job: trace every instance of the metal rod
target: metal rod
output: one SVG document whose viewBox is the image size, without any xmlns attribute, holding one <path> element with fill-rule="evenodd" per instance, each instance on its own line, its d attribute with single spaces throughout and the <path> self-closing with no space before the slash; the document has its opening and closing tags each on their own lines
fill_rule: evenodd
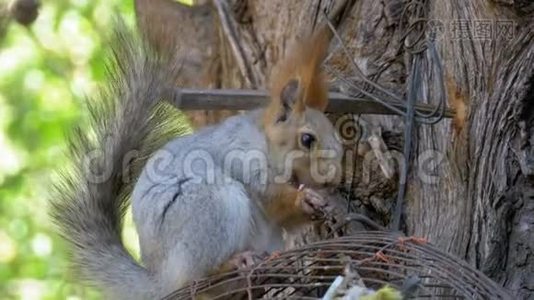
<svg viewBox="0 0 534 300">
<path fill-rule="evenodd" d="M 418 96 L 418 83 L 421 80 L 420 75 L 419 64 L 420 62 L 417 56 L 414 56 L 412 60 L 412 67 L 410 75 L 409 86 L 407 97 L 407 110 L 405 118 L 403 157 L 404 162 L 401 171 L 400 169 L 399 189 L 398 191 L 392 228 L 394 230 L 400 231 L 404 200 L 406 191 L 409 170 L 410 164 L 409 166 L 412 144 L 412 137 L 414 124 L 415 110 L 415 103 Z"/>
<path fill-rule="evenodd" d="M 174 97 L 171 103 L 178 108 L 184 110 L 251 110 L 267 105 L 269 98 L 267 91 L 257 90 L 217 89 L 186 89 L 176 88 L 174 92 Z M 361 98 L 354 98 L 346 96 L 340 93 L 333 92 L 329 94 L 329 104 L 326 110 L 327 112 L 336 113 L 373 114 L 382 114 L 389 115 L 396 114 L 392 110 L 379 103 L 371 99 Z M 431 113 L 436 109 L 435 106 L 426 104 L 416 104 L 415 110 L 422 113 Z M 404 111 L 405 109 L 404 104 L 394 103 L 390 103 L 390 105 Z M 446 108 L 445 117 L 450 118 L 454 116 L 454 111 Z"/>
</svg>

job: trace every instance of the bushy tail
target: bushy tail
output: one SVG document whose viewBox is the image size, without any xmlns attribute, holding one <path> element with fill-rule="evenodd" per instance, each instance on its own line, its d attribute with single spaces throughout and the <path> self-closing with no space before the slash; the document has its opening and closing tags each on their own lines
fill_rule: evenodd
<svg viewBox="0 0 534 300">
<path fill-rule="evenodd" d="M 158 280 L 149 271 L 138 264 L 125 249 L 121 239 L 122 218 L 129 199 L 124 192 L 127 188 L 132 157 L 145 141 L 153 128 L 153 118 L 157 118 L 158 113 L 153 112 L 163 98 L 169 95 L 178 71 L 175 61 L 155 54 L 139 35 L 134 34 L 119 20 L 110 45 L 113 58 L 107 64 L 108 77 L 105 86 L 96 97 L 90 98 L 89 109 L 91 121 L 89 127 L 78 126 L 70 140 L 71 154 L 73 161 L 73 167 L 62 175 L 62 180 L 55 185 L 56 194 L 52 202 L 51 213 L 61 232 L 72 248 L 72 260 L 76 271 L 82 280 L 95 286 L 110 298 L 131 299 L 152 299 L 158 297 Z"/>
</svg>

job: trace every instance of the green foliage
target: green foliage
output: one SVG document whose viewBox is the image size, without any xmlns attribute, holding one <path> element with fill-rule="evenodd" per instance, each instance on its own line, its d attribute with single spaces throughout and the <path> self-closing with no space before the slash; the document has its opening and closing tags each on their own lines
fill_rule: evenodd
<svg viewBox="0 0 534 300">
<path fill-rule="evenodd" d="M 129 22 L 133 22 L 133 1 L 105 0 L 58 0 L 43 2 L 38 19 L 29 29 L 12 22 L 0 46 L 0 294 L 2 299 L 99 299 L 98 293 L 73 284 L 67 271 L 67 252 L 61 239 L 55 234 L 53 225 L 47 214 L 47 201 L 50 194 L 50 182 L 54 179 L 53 170 L 68 164 L 64 154 L 66 149 L 65 134 L 74 124 L 85 120 L 82 109 L 84 97 L 94 91 L 96 84 L 104 75 L 103 57 L 106 48 L 102 41 L 116 12 L 120 12 Z M 127 234 L 135 239 L 130 229 Z"/>
</svg>

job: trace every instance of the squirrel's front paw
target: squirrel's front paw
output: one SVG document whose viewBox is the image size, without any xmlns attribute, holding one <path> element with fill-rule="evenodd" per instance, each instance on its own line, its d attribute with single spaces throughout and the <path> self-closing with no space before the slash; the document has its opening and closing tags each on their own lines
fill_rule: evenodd
<svg viewBox="0 0 534 300">
<path fill-rule="evenodd" d="M 300 185 L 296 201 L 296 205 L 301 208 L 304 212 L 312 217 L 312 219 L 323 218 L 332 210 L 327 200 L 321 195 L 313 189 L 307 188 L 302 185 Z"/>
</svg>

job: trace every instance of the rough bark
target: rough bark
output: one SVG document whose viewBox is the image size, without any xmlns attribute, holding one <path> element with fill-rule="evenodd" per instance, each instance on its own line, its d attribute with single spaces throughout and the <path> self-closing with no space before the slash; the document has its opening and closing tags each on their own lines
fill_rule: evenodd
<svg viewBox="0 0 534 300">
<path fill-rule="evenodd" d="M 227 47 L 221 45 L 224 41 L 218 22 L 217 15 L 210 3 L 192 6 L 188 6 L 175 1 L 163 0 L 136 0 L 135 4 L 137 20 L 140 28 L 144 30 L 153 46 L 159 50 L 164 51 L 175 46 L 179 52 L 178 58 L 183 66 L 177 85 L 182 86 L 201 88 L 218 88 L 228 86 L 238 86 L 239 79 L 229 75 L 232 71 L 222 71 L 227 69 L 233 59 L 230 53 L 224 51 Z M 197 128 L 217 122 L 231 115 L 231 111 L 210 111 L 198 110 L 186 112 L 193 127 Z"/>
<path fill-rule="evenodd" d="M 534 299 L 534 97 L 534 35 L 533 6 L 529 1 L 475 0 L 426 0 L 418 1 L 431 25 L 444 25 L 438 33 L 436 44 L 446 76 L 448 105 L 457 109 L 456 117 L 431 126 L 420 125 L 415 129 L 408 190 L 406 197 L 403 222 L 404 230 L 411 235 L 423 236 L 442 249 L 463 258 L 509 289 L 519 299 Z M 321 19 L 321 9 L 332 8 L 336 0 L 289 1 L 283 0 L 262 1 L 258 0 L 213 0 L 212 13 L 218 26 L 214 52 L 222 55 L 219 71 L 211 84 L 226 87 L 264 87 L 271 67 L 283 54 L 293 38 L 312 29 Z M 342 22 L 339 32 L 355 61 L 367 76 L 401 95 L 405 93 L 410 56 L 402 38 L 405 32 L 403 12 L 409 1 L 393 0 L 358 0 Z M 369 185 L 362 178 L 362 152 L 356 148 L 357 143 L 350 147 L 350 161 L 356 161 L 350 198 L 355 209 L 386 223 L 390 220 L 396 188 L 395 178 L 386 180 L 375 167 Z M 397 117 L 366 117 L 372 128 L 383 128 L 382 136 L 390 147 L 400 149 L 398 137 L 402 130 L 402 119 Z M 429 58 L 426 54 L 422 75 L 423 103 L 435 103 L 438 92 Z M 327 63 L 347 76 L 353 76 L 349 62 L 334 41 L 332 55 Z M 346 90 L 342 83 L 332 80 L 336 90 Z M 437 27 L 427 26 L 427 33 Z M 191 35 L 184 35 L 184 39 L 191 40 Z"/>
<path fill-rule="evenodd" d="M 436 150 L 443 154 L 444 160 L 436 170 L 439 180 L 434 184 L 426 184 L 420 176 L 413 176 L 407 209 L 407 226 L 409 232 L 428 237 L 441 248 L 464 257 L 475 266 L 494 279 L 502 283 L 516 295 L 522 298 L 533 297 L 534 261 L 532 243 L 534 236 L 533 223 L 525 216 L 532 215 L 532 202 L 529 195 L 532 189 L 532 154 L 528 140 L 534 136 L 520 125 L 529 122 L 532 114 L 528 107 L 527 91 L 534 61 L 534 36 L 532 19 L 519 17 L 513 9 L 497 6 L 487 1 L 428 1 L 429 19 L 438 19 L 452 28 L 441 37 L 439 45 L 446 72 L 455 89 L 449 93 L 450 102 L 466 108 L 465 119 L 457 119 L 454 127 L 444 123 L 434 127 L 420 126 L 417 132 L 416 156 L 421 158 L 426 150 Z M 492 37 L 484 37 L 485 33 L 480 31 L 483 24 L 491 24 Z M 461 32 L 454 32 L 464 24 L 469 26 Z M 504 29 L 512 29 L 514 33 L 498 32 Z M 506 21 L 513 21 L 516 26 L 508 27 Z M 433 90 L 429 88 L 429 99 L 433 98 Z M 529 163 L 528 169 L 520 167 Z"/>
</svg>

